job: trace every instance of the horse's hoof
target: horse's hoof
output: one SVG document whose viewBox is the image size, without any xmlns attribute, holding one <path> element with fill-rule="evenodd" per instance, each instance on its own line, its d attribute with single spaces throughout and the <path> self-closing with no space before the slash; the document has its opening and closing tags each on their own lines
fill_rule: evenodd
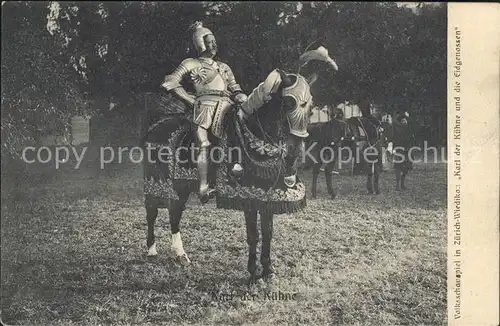
<svg viewBox="0 0 500 326">
<path fill-rule="evenodd" d="M 184 255 L 177 256 L 177 260 L 184 266 L 188 266 L 192 263 L 191 262 L 186 253 L 182 254 Z"/>
<path fill-rule="evenodd" d="M 175 250 L 171 250 L 170 253 L 171 258 L 180 263 L 181 265 L 186 266 L 190 265 L 192 263 L 185 252 L 180 254 L 178 254 Z"/>
<path fill-rule="evenodd" d="M 247 286 L 250 288 L 254 288 L 257 283 L 258 279 L 257 275 L 255 274 L 251 274 L 248 279 L 247 282 Z"/>
<path fill-rule="evenodd" d="M 374 195 L 379 195 L 381 193 L 380 190 L 378 190 L 374 192 Z"/>
<path fill-rule="evenodd" d="M 153 243 L 153 245 L 151 245 L 148 249 L 147 257 L 152 257 L 157 256 L 156 243 Z"/>
<path fill-rule="evenodd" d="M 203 205 L 207 203 L 212 199 L 215 197 L 216 191 L 215 189 L 208 189 L 208 190 L 204 192 L 199 194 L 199 199 L 200 201 Z"/>
<path fill-rule="evenodd" d="M 278 280 L 276 274 L 274 273 L 270 273 L 262 275 L 262 279 L 267 289 L 272 291 L 276 285 Z"/>
<path fill-rule="evenodd" d="M 274 273 L 267 273 L 269 274 L 264 274 L 262 277 L 262 278 L 266 283 L 270 283 L 274 282 L 277 278 L 276 279 L 276 274 Z"/>
</svg>

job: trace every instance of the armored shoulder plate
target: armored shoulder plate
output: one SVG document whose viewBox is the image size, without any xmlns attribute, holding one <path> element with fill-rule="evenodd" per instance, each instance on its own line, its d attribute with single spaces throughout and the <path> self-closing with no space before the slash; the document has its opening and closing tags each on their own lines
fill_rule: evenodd
<svg viewBox="0 0 500 326">
<path fill-rule="evenodd" d="M 195 59 L 189 58 L 182 61 L 180 65 L 170 74 L 165 77 L 162 86 L 168 91 L 181 86 L 181 82 L 184 77 L 192 70 L 196 68 L 201 66 L 201 63 Z"/>
<path fill-rule="evenodd" d="M 187 58 L 181 62 L 181 66 L 182 66 L 188 71 L 201 66 L 201 62 L 199 60 L 191 58 Z"/>
<path fill-rule="evenodd" d="M 217 65 L 218 65 L 221 72 L 224 71 L 228 71 L 228 70 L 230 71 L 231 70 L 228 64 L 225 63 L 220 61 L 216 61 Z"/>
</svg>

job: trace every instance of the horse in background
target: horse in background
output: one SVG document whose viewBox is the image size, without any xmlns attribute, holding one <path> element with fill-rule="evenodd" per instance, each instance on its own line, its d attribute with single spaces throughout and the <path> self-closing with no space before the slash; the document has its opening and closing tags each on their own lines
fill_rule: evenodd
<svg viewBox="0 0 500 326">
<path fill-rule="evenodd" d="M 328 192 L 332 199 L 336 198 L 337 193 L 333 186 L 333 179 L 334 169 L 340 158 L 344 159 L 345 148 L 352 150 L 353 146 L 352 135 L 349 131 L 348 124 L 341 119 L 341 117 L 336 117 L 326 122 L 308 125 L 308 130 L 309 136 L 306 141 L 306 150 L 313 162 L 312 179 L 312 198 L 317 198 L 317 180 L 323 164 L 325 165 L 324 172 Z"/>
<path fill-rule="evenodd" d="M 348 127 L 350 133 L 354 135 L 354 140 L 356 144 L 354 154 L 353 152 L 354 162 L 360 166 L 362 172 L 367 175 L 366 186 L 368 194 L 380 194 L 379 180 L 382 169 L 382 155 L 384 140 L 385 142 L 384 131 L 381 121 L 370 114 L 369 104 L 367 100 L 363 100 L 359 105 L 362 113 L 362 117 L 352 117 L 346 120 Z"/>
</svg>

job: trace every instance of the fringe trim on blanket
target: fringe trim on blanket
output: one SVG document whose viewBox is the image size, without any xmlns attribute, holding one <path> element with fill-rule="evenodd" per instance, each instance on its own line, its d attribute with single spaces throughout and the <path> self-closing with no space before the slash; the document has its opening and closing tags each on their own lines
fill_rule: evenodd
<svg viewBox="0 0 500 326">
<path fill-rule="evenodd" d="M 275 214 L 290 214 L 298 212 L 302 210 L 307 206 L 305 197 L 299 201 L 289 202 L 282 201 L 278 202 L 265 202 L 258 200 L 254 200 L 244 199 L 239 197 L 235 198 L 229 198 L 217 197 L 217 208 L 224 209 L 243 211 L 253 210 L 257 210 L 263 212 Z"/>
</svg>

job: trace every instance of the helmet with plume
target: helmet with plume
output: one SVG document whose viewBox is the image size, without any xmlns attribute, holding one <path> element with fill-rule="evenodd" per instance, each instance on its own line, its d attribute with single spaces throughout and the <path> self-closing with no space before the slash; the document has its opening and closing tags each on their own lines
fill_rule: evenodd
<svg viewBox="0 0 500 326">
<path fill-rule="evenodd" d="M 198 21 L 191 25 L 190 29 L 194 31 L 193 34 L 193 42 L 195 47 L 198 52 L 199 53 L 203 53 L 206 49 L 205 43 L 204 41 L 204 37 L 208 35 L 213 35 L 212 31 L 207 28 L 203 26 L 202 22 Z"/>
</svg>

